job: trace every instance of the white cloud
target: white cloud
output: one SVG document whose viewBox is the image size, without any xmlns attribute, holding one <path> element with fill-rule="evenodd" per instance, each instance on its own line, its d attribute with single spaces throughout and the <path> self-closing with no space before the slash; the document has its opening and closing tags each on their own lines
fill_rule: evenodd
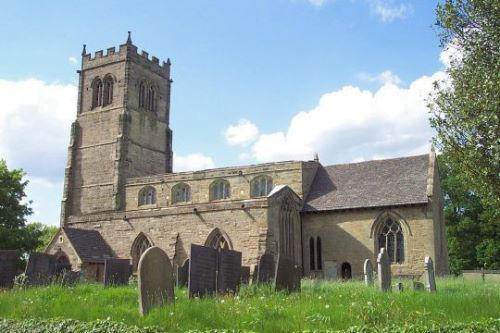
<svg viewBox="0 0 500 333">
<path fill-rule="evenodd" d="M 191 171 L 214 168 L 215 165 L 211 157 L 203 155 L 202 153 L 193 153 L 186 156 L 180 156 L 174 153 L 174 157 L 173 166 L 174 172 Z"/>
<path fill-rule="evenodd" d="M 311 4 L 316 7 L 320 7 L 324 5 L 328 0 L 308 0 L 310 4 Z"/>
<path fill-rule="evenodd" d="M 440 54 L 440 60 L 443 65 L 447 68 L 451 67 L 452 62 L 456 62 L 460 63 L 462 61 L 463 55 L 463 51 L 459 46 L 452 42 L 452 43 L 448 44 Z"/>
<path fill-rule="evenodd" d="M 68 62 L 72 65 L 76 65 L 78 62 L 77 58 L 73 56 L 71 56 L 68 58 Z"/>
<path fill-rule="evenodd" d="M 376 75 L 371 75 L 367 73 L 361 73 L 357 76 L 361 79 L 368 82 L 378 82 L 382 84 L 390 83 L 393 84 L 401 84 L 402 82 L 400 78 L 390 70 L 386 70 Z"/>
<path fill-rule="evenodd" d="M 383 22 L 391 22 L 397 19 L 402 19 L 406 17 L 413 12 L 413 6 L 409 4 L 395 4 L 393 0 L 369 0 L 371 8 L 374 13 L 380 17 Z"/>
<path fill-rule="evenodd" d="M 224 131 L 224 135 L 227 143 L 230 145 L 246 145 L 252 142 L 257 138 L 258 134 L 258 128 L 253 123 L 246 119 L 240 119 L 237 124 L 231 125 Z"/>
<path fill-rule="evenodd" d="M 438 72 L 430 76 L 423 76 L 414 81 L 406 88 L 400 87 L 390 80 L 374 92 L 347 85 L 339 90 L 325 94 L 321 97 L 317 106 L 310 110 L 298 113 L 292 119 L 286 132 L 262 133 L 247 153 L 241 155 L 249 154 L 259 162 L 293 159 L 302 160 L 312 159 L 315 152 L 319 153 L 320 160 L 325 163 L 331 163 L 368 160 L 377 158 L 424 153 L 430 150 L 429 141 L 433 134 L 428 121 L 428 111 L 426 105 L 426 100 L 433 88 L 433 82 L 445 78 L 444 72 Z"/>
</svg>

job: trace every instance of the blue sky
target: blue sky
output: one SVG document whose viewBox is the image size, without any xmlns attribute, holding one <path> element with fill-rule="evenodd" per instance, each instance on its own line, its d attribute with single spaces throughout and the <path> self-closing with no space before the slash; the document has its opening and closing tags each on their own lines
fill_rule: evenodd
<svg viewBox="0 0 500 333">
<path fill-rule="evenodd" d="M 2 43 L 0 74 L 0 158 L 6 158 L 9 167 L 24 168 L 30 181 L 28 193 L 36 213 L 29 219 L 57 225 L 70 123 L 75 119 L 77 71 L 83 42 L 87 45 L 87 51 L 92 52 L 121 44 L 131 29 L 134 44 L 163 60 L 171 58 L 173 83 L 171 114 L 171 126 L 174 132 L 174 170 L 187 170 L 291 159 L 311 159 L 317 151 L 323 165 L 426 153 L 432 133 L 428 125 L 425 102 L 434 80 L 443 78 L 443 57 L 433 25 L 437 2 L 410 0 L 297 0 L 208 1 L 163 1 L 144 3 L 128 1 L 61 1 L 39 2 L 18 1 L 2 3 L 0 39 Z"/>
</svg>

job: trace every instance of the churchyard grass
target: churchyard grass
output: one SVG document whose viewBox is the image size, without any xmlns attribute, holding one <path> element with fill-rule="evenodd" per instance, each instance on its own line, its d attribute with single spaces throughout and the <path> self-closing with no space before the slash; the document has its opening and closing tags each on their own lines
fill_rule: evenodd
<svg viewBox="0 0 500 333">
<path fill-rule="evenodd" d="M 303 280 L 301 293 L 287 294 L 274 292 L 270 286 L 245 286 L 236 296 L 212 297 L 189 300 L 185 288 L 175 290 L 176 298 L 175 305 L 168 305 L 160 309 L 155 309 L 142 319 L 138 314 L 137 288 L 132 286 L 105 288 L 101 285 L 85 284 L 74 287 L 62 287 L 54 285 L 48 287 L 19 289 L 0 292 L 0 318 L 20 320 L 31 318 L 56 318 L 89 321 L 104 319 L 139 326 L 160 326 L 169 331 L 182 331 L 198 329 L 232 329 L 265 332 L 285 332 L 307 330 L 342 330 L 352 326 L 385 327 L 392 325 L 441 325 L 479 321 L 489 318 L 500 318 L 500 284 L 491 282 L 467 281 L 460 278 L 437 279 L 437 293 L 415 292 L 410 290 L 410 281 L 404 281 L 405 289 L 403 293 L 381 293 L 374 287 L 369 289 L 361 282 L 334 283 Z"/>
</svg>

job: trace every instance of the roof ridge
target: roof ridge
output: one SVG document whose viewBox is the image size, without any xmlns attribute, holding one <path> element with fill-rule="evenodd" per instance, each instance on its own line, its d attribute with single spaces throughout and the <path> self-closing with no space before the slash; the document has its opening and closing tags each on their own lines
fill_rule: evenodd
<svg viewBox="0 0 500 333">
<path fill-rule="evenodd" d="M 325 168 L 328 167 L 332 167 L 346 165 L 352 165 L 370 163 L 383 162 L 400 159 L 400 160 L 413 158 L 420 157 L 429 156 L 429 153 L 425 153 L 427 154 L 411 155 L 409 156 L 395 157 L 380 159 L 375 159 L 364 161 L 357 162 L 343 163 L 333 164 L 324 166 Z"/>
</svg>

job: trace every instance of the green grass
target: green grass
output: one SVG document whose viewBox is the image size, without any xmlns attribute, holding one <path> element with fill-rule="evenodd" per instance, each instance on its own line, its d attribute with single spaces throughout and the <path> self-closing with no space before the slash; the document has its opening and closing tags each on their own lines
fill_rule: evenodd
<svg viewBox="0 0 500 333">
<path fill-rule="evenodd" d="M 44 288 L 36 288 L 0 292 L 0 317 L 21 320 L 29 318 L 61 318 L 91 321 L 98 319 L 108 319 L 129 325 L 146 326 L 160 326 L 170 331 L 182 331 L 198 329 L 231 329 L 267 332 L 285 332 L 307 330 L 341 330 L 352 326 L 385 327 L 390 325 L 439 324 L 465 323 L 492 318 L 500 318 L 500 284 L 477 281 L 465 281 L 461 279 L 437 279 L 438 293 L 411 292 L 407 280 L 404 293 L 380 293 L 374 288 L 367 288 L 361 282 L 333 283 L 304 280 L 301 293 L 292 294 L 276 293 L 268 286 L 255 286 L 243 287 L 237 296 L 211 297 L 193 300 L 187 299 L 187 289 L 176 289 L 176 303 L 153 311 L 142 319 L 138 313 L 136 288 L 132 286 L 108 288 L 89 284 L 63 288 L 55 285 Z"/>
</svg>

